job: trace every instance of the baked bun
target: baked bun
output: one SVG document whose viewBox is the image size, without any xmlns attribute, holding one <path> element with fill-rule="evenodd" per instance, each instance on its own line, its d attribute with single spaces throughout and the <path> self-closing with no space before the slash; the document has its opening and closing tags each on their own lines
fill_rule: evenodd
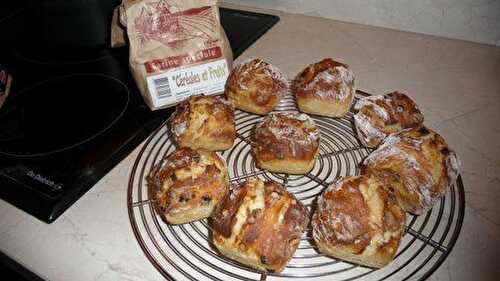
<svg viewBox="0 0 500 281">
<path fill-rule="evenodd" d="M 353 109 L 358 111 L 354 116 L 354 121 L 358 137 L 363 144 L 368 147 L 376 147 L 390 134 L 399 132 L 403 129 L 421 127 L 423 124 L 424 118 L 414 101 L 410 99 L 407 95 L 397 92 L 394 92 L 383 95 L 377 95 L 364 97 L 358 100 Z"/>
<path fill-rule="evenodd" d="M 195 150 L 188 148 L 181 148 L 165 158 L 153 168 L 148 178 L 148 182 L 156 210 L 165 221 L 172 224 L 180 224 L 198 220 L 210 216 L 214 208 L 229 189 L 229 180 L 227 168 L 224 160 L 214 152 L 202 150 Z"/>
<path fill-rule="evenodd" d="M 218 96 L 192 96 L 178 105 L 171 119 L 171 131 L 177 144 L 181 147 L 189 147 L 194 149 L 219 150 L 223 150 L 231 148 L 235 139 L 236 135 L 233 106 L 223 98 Z"/>
<path fill-rule="evenodd" d="M 381 268 L 392 261 L 396 253 L 403 234 L 406 216 L 404 212 L 398 205 L 394 197 L 383 188 L 380 182 L 373 178 L 365 176 L 354 176 L 344 178 L 338 182 L 328 187 L 318 199 L 318 205 L 312 219 L 313 238 L 320 251 L 326 255 L 369 267 Z"/>
<path fill-rule="evenodd" d="M 308 115 L 294 112 L 278 112 L 270 114 L 264 118 L 263 122 L 257 125 L 252 143 L 252 152 L 258 167 L 271 171 L 292 174 L 306 174 L 313 168 L 319 151 L 320 133 L 314 122 Z"/>
<path fill-rule="evenodd" d="M 241 186 L 232 188 L 214 213 L 211 219 L 212 236 L 214 244 L 221 253 L 227 257 L 254 268 L 264 271 L 281 272 L 293 255 L 299 244 L 301 236 L 308 222 L 307 209 L 292 194 L 288 192 L 280 185 L 274 182 L 265 182 L 257 178 L 251 178 Z"/>
<path fill-rule="evenodd" d="M 293 87 L 298 107 L 303 112 L 320 115 L 334 117 L 342 117 L 349 111 L 356 92 L 354 75 L 347 65 L 335 61 L 330 58 L 326 58 L 319 62 L 308 66 L 297 77 Z"/>
<path fill-rule="evenodd" d="M 389 135 L 378 148 L 364 160 L 362 169 L 363 173 L 372 175 L 383 181 L 385 185 L 391 188 L 402 208 L 406 211 L 419 215 L 431 208 L 436 201 L 445 194 L 450 185 L 454 183 L 458 175 L 459 163 L 456 154 L 448 146 L 443 138 L 433 131 L 425 127 L 408 129 Z"/>
<path fill-rule="evenodd" d="M 284 76 L 279 69 L 259 58 L 255 58 L 244 62 L 236 66 L 231 73 L 226 82 L 225 93 L 228 99 L 234 104 L 236 108 L 253 113 L 260 114 L 266 114 L 273 110 L 279 102 L 282 97 L 288 89 L 288 84 Z"/>
</svg>

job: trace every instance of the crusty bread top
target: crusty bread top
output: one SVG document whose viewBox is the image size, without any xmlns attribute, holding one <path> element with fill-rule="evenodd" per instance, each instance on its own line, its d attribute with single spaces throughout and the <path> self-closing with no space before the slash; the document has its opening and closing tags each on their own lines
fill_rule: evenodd
<svg viewBox="0 0 500 281">
<path fill-rule="evenodd" d="M 226 165 L 223 159 L 218 156 L 215 152 L 200 150 L 195 150 L 188 148 L 181 148 L 166 157 L 152 169 L 149 175 L 148 180 L 154 199 L 155 205 L 160 214 L 167 214 L 171 212 L 179 213 L 185 210 L 207 205 L 220 200 L 229 188 L 229 180 Z"/>
<path fill-rule="evenodd" d="M 348 65 L 335 61 L 329 57 L 319 62 L 312 64 L 307 67 L 296 77 L 293 88 L 297 97 L 307 99 L 307 98 L 328 100 L 341 101 L 348 101 L 355 95 L 355 79 L 353 74 Z"/>
<path fill-rule="evenodd" d="M 404 189 L 404 195 L 397 194 L 400 201 L 404 203 L 405 210 L 416 214 L 420 214 L 431 207 L 439 197 L 445 194 L 450 184 L 454 182 L 458 174 L 459 162 L 455 152 L 450 149 L 444 139 L 437 133 L 425 127 L 404 130 L 398 133 L 389 135 L 376 150 L 369 155 L 364 161 L 362 167 L 364 173 L 371 174 L 383 179 L 387 179 L 391 182 L 396 181 L 400 183 Z"/>
<path fill-rule="evenodd" d="M 245 184 L 231 189 L 212 216 L 212 227 L 215 240 L 234 246 L 235 251 L 241 251 L 251 256 L 258 255 L 262 264 L 273 266 L 277 268 L 284 266 L 291 257 L 296 249 L 303 231 L 308 222 L 307 209 L 290 193 L 277 183 L 269 181 L 265 182 L 257 178 L 251 178 Z"/>
<path fill-rule="evenodd" d="M 288 87 L 288 84 L 283 74 L 278 68 L 259 58 L 253 58 L 245 61 L 234 67 L 234 68 L 227 80 L 226 85 L 226 90 L 231 92 L 236 95 L 241 94 L 247 94 L 249 99 L 258 106 L 266 106 L 270 104 L 275 105 L 285 93 Z"/>
<path fill-rule="evenodd" d="M 314 158 L 318 152 L 320 139 L 320 132 L 315 123 L 308 115 L 302 113 L 292 112 L 277 112 L 270 114 L 256 127 L 252 145 L 254 152 L 260 159 L 264 161 L 276 159 L 281 159 L 310 160 Z"/>
<path fill-rule="evenodd" d="M 391 194 L 387 193 L 376 179 L 365 176 L 354 176 L 344 178 L 336 183 L 329 186 L 318 199 L 318 206 L 312 220 L 313 234 L 315 241 L 326 244 L 332 247 L 348 248 L 351 253 L 360 254 L 366 250 L 371 251 L 378 251 L 381 246 L 390 243 L 392 239 L 399 239 L 405 222 L 405 215 L 403 211 L 397 204 Z"/>
<path fill-rule="evenodd" d="M 216 139 L 227 140 L 234 140 L 236 134 L 234 124 L 234 109 L 231 103 L 219 96 L 208 96 L 199 95 L 192 96 L 178 105 L 175 112 L 172 114 L 170 126 L 172 134 L 177 141 L 183 138 L 197 139 L 201 136 L 211 137 Z"/>
<path fill-rule="evenodd" d="M 422 126 L 424 118 L 416 103 L 405 94 L 398 92 L 393 92 L 383 95 L 376 95 L 364 97 L 358 100 L 354 107 L 355 110 L 358 110 L 354 117 L 357 130 L 364 142 L 372 146 L 376 146 L 389 134 L 398 132 L 404 129 L 418 127 Z"/>
</svg>

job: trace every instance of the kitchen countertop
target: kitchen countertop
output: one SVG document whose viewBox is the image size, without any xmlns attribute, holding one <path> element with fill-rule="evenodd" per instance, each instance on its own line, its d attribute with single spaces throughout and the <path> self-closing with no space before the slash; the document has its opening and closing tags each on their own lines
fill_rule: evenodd
<svg viewBox="0 0 500 281">
<path fill-rule="evenodd" d="M 381 94 L 396 90 L 409 94 L 419 105 L 425 116 L 427 126 L 439 132 L 458 153 L 463 164 L 462 173 L 466 197 L 466 207 L 463 228 L 453 251 L 437 271 L 431 276 L 430 280 L 496 280 L 500 273 L 497 259 L 500 247 L 500 85 L 500 48 L 462 41 L 360 25 L 313 17 L 276 12 L 270 12 L 281 16 L 281 21 L 238 58 L 237 62 L 253 57 L 260 57 L 280 67 L 287 77 L 292 77 L 306 65 L 326 57 L 332 57 L 350 65 L 356 75 L 358 88 L 373 94 Z M 0 199 L 0 250 L 41 277 L 50 280 L 157 280 L 162 278 L 144 255 L 134 237 L 128 218 L 126 202 L 128 179 L 140 147 L 138 147 L 55 222 L 48 225 L 28 215 Z M 235 5 L 224 5 L 233 8 L 243 8 Z"/>
</svg>

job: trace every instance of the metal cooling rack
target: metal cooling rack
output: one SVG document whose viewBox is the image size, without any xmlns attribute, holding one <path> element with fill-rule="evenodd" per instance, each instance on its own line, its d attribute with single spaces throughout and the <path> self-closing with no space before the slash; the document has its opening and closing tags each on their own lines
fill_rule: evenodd
<svg viewBox="0 0 500 281">
<path fill-rule="evenodd" d="M 360 266 L 324 256 L 315 249 L 310 229 L 304 233 L 298 249 L 284 271 L 278 274 L 268 274 L 259 272 L 227 259 L 218 253 L 211 244 L 209 238 L 209 227 L 206 220 L 180 225 L 168 225 L 163 222 L 154 209 L 145 179 L 156 162 L 176 149 L 165 123 L 153 133 L 145 143 L 134 164 L 129 182 L 127 202 L 129 216 L 132 228 L 138 242 L 147 257 L 159 272 L 167 279 L 180 280 L 336 280 L 384 280 L 425 279 L 437 269 L 451 251 L 459 235 L 463 220 L 465 205 L 463 184 L 460 176 L 444 198 L 439 201 L 431 210 L 421 216 L 407 215 L 406 231 L 394 261 L 383 269 L 374 269 Z M 231 182 L 242 183 L 247 177 L 256 176 L 281 183 L 310 209 L 312 201 L 329 184 L 344 176 L 359 174 L 358 166 L 371 150 L 362 146 L 358 141 L 353 130 L 353 113 L 349 112 L 344 118 L 330 118 L 311 115 L 321 132 L 320 155 L 313 170 L 308 174 L 298 176 L 268 172 L 257 168 L 251 155 L 249 141 L 253 127 L 261 121 L 264 117 L 236 110 L 236 118 L 237 138 L 232 149 L 225 151 L 221 154 L 227 163 Z M 278 106 L 277 111 L 297 110 L 293 96 L 288 94 Z M 364 92 L 358 91 L 357 96 L 367 96 Z"/>
</svg>

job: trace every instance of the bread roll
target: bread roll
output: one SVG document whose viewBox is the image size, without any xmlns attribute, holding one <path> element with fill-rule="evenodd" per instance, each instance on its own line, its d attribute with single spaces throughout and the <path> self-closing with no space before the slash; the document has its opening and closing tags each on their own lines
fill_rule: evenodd
<svg viewBox="0 0 500 281">
<path fill-rule="evenodd" d="M 319 62 L 310 65 L 299 74 L 296 79 L 293 87 L 299 109 L 303 112 L 320 115 L 334 117 L 343 117 L 349 110 L 356 92 L 354 75 L 347 65 L 334 61 L 330 57 Z"/>
<path fill-rule="evenodd" d="M 215 212 L 210 221 L 213 232 L 213 241 L 218 250 L 227 257 L 254 268 L 264 271 L 272 271 L 279 272 L 283 270 L 293 255 L 299 244 L 301 236 L 308 222 L 307 209 L 292 194 L 288 192 L 280 185 L 274 182 L 265 182 L 257 178 L 251 178 L 241 186 L 232 188 Z"/>
<path fill-rule="evenodd" d="M 253 113 L 260 114 L 266 114 L 274 109 L 288 89 L 288 84 L 284 76 L 279 69 L 259 58 L 255 58 L 246 61 L 236 66 L 231 73 L 226 83 L 225 93 L 228 99 L 234 104 L 236 108 Z"/>
<path fill-rule="evenodd" d="M 229 189 L 229 180 L 227 168 L 224 160 L 214 152 L 202 150 L 195 150 L 188 148 L 181 148 L 168 156 L 155 166 L 148 177 L 148 181 L 156 211 L 167 222 L 173 224 L 180 224 L 195 221 L 210 216 L 214 208 Z"/>
<path fill-rule="evenodd" d="M 376 150 L 369 155 L 363 162 L 363 173 L 377 177 L 392 189 L 400 205 L 406 211 L 419 215 L 430 209 L 447 191 L 450 185 L 454 183 L 458 174 L 459 162 L 455 152 L 450 149 L 444 139 L 433 131 L 425 127 L 408 129 L 395 134 L 389 135 Z"/>
<path fill-rule="evenodd" d="M 204 149 L 213 151 L 218 150 L 223 150 L 231 148 L 234 142 L 236 135 L 233 106 L 223 98 L 218 96 L 192 96 L 178 105 L 171 119 L 171 132 L 175 140 L 180 147 L 189 147 L 195 149 Z"/>
<path fill-rule="evenodd" d="M 385 266 L 393 260 L 399 246 L 404 231 L 405 219 L 405 214 L 391 194 L 386 192 L 378 180 L 365 176 L 354 176 L 344 178 L 338 182 L 328 187 L 318 199 L 318 205 L 311 222 L 313 231 L 313 238 L 320 252 L 333 257 L 366 266 L 379 268 Z"/>
<path fill-rule="evenodd" d="M 358 111 L 354 116 L 355 126 L 359 140 L 367 147 L 377 147 L 387 135 L 398 132 L 404 129 L 419 127 L 423 125 L 424 118 L 414 101 L 410 99 L 407 95 L 397 92 L 393 92 L 383 95 L 378 95 L 363 97 L 356 103 L 354 109 Z"/>
<path fill-rule="evenodd" d="M 256 161 L 257 166 L 263 169 L 276 172 L 294 174 L 306 174 L 313 168 L 319 151 L 320 133 L 314 122 L 308 115 L 294 112 L 278 112 L 269 114 L 261 123 L 257 125 L 252 143 L 252 153 Z"/>
</svg>

